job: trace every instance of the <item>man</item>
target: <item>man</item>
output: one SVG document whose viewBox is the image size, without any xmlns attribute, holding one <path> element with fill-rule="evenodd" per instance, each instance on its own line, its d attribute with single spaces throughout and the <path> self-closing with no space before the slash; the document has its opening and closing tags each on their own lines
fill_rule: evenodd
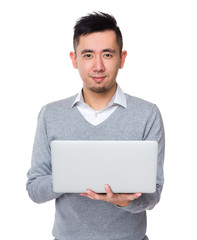
<svg viewBox="0 0 197 240">
<path fill-rule="evenodd" d="M 76 24 L 74 30 L 74 50 L 70 55 L 74 68 L 78 69 L 83 83 L 82 91 L 78 95 L 43 106 L 38 118 L 38 124 L 34 143 L 31 168 L 28 173 L 27 189 L 30 197 L 35 202 L 40 203 L 56 199 L 56 211 L 55 222 L 53 232 L 54 237 L 59 240 L 101 240 L 147 240 L 146 231 L 146 209 L 152 209 L 159 201 L 164 180 L 163 175 L 164 141 L 164 130 L 161 116 L 157 106 L 144 100 L 123 93 L 116 81 L 116 77 L 119 69 L 123 68 L 127 53 L 126 51 L 122 51 L 122 36 L 115 19 L 110 15 L 103 13 L 93 13 L 80 19 Z M 159 146 L 158 155 L 158 166 L 156 192 L 151 194 L 143 194 L 139 193 L 129 194 L 116 194 L 112 192 L 109 185 L 105 186 L 106 194 L 99 194 L 93 191 L 95 189 L 87 189 L 87 193 L 75 194 L 58 194 L 53 192 L 52 187 L 50 146 L 51 140 L 156 140 Z"/>
</svg>

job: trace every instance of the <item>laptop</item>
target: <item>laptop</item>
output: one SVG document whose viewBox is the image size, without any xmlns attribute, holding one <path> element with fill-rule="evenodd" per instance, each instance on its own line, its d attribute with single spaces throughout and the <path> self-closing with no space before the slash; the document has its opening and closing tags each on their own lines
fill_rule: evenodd
<svg viewBox="0 0 197 240">
<path fill-rule="evenodd" d="M 152 193 L 156 191 L 157 159 L 158 143 L 155 141 L 59 141 L 56 140 L 51 142 L 52 177 L 53 185 L 53 191 L 57 193 L 84 193 L 88 188 L 98 193 L 105 193 L 105 184 L 109 184 L 114 193 L 134 193 L 138 192 L 145 193 Z"/>
</svg>

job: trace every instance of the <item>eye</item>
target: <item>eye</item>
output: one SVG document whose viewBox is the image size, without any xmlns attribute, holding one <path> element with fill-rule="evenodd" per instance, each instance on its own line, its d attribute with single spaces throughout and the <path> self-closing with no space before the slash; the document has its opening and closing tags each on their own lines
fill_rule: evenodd
<svg viewBox="0 0 197 240">
<path fill-rule="evenodd" d="M 87 59 L 91 59 L 93 56 L 90 54 L 85 54 L 83 57 Z"/>
<path fill-rule="evenodd" d="M 106 53 L 105 55 L 104 53 L 104 58 L 107 58 L 108 59 L 113 57 L 112 54 Z"/>
</svg>

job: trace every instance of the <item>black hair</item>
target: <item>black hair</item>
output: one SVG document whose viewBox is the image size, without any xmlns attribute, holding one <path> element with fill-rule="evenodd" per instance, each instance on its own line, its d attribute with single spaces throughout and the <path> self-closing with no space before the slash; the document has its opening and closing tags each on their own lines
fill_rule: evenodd
<svg viewBox="0 0 197 240">
<path fill-rule="evenodd" d="M 123 44 L 122 35 L 120 30 L 118 26 L 117 27 L 117 22 L 115 18 L 113 16 L 106 13 L 100 12 L 94 12 L 86 16 L 80 18 L 76 23 L 74 27 L 74 32 L 73 43 L 74 49 L 76 52 L 76 48 L 79 43 L 80 37 L 90 33 L 97 32 L 101 32 L 107 30 L 112 30 L 115 32 L 117 41 L 118 44 L 120 49 L 120 53 L 122 52 Z"/>
</svg>

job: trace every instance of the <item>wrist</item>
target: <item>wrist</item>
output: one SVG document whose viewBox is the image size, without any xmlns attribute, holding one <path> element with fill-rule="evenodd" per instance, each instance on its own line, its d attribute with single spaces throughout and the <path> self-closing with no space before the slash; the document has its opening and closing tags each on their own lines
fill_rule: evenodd
<svg viewBox="0 0 197 240">
<path fill-rule="evenodd" d="M 125 207 L 129 205 L 131 201 L 132 200 L 130 200 L 125 202 L 121 202 L 117 204 L 115 204 L 119 207 Z"/>
</svg>

